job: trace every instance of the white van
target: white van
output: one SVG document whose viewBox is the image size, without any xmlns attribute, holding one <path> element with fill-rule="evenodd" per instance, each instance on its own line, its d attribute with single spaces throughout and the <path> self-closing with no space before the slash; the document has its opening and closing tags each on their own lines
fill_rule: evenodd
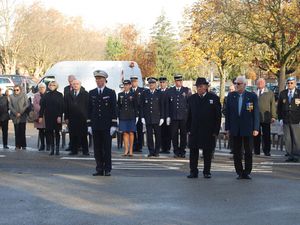
<svg viewBox="0 0 300 225">
<path fill-rule="evenodd" d="M 106 71 L 108 75 L 108 79 L 107 86 L 108 87 L 114 90 L 118 93 L 121 91 L 120 85 L 124 79 L 129 79 L 132 75 L 138 76 L 139 80 L 139 86 L 143 86 L 143 83 L 141 71 L 137 63 L 132 61 L 63 61 L 55 64 L 48 70 L 38 83 L 44 82 L 47 86 L 49 82 L 54 80 L 58 82 L 59 86 L 58 91 L 62 93 L 65 86 L 69 85 L 68 80 L 68 75 L 75 75 L 76 79 L 80 80 L 84 88 L 89 91 L 96 88 L 96 84 L 95 79 L 93 73 L 96 70 L 102 70 Z M 33 92 L 37 92 L 37 88 L 34 88 Z"/>
</svg>

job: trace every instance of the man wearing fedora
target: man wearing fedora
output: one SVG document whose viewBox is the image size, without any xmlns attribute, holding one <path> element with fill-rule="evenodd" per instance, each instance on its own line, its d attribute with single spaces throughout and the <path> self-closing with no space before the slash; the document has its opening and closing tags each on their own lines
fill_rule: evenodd
<svg viewBox="0 0 300 225">
<path fill-rule="evenodd" d="M 96 80 L 97 87 L 89 92 L 89 100 L 88 121 L 91 124 L 88 128 L 88 132 L 93 134 L 94 150 L 94 155 L 96 162 L 96 173 L 93 174 L 93 176 L 110 176 L 112 167 L 111 154 L 112 136 L 116 130 L 117 125 L 116 102 L 116 96 L 115 91 L 106 87 L 108 75 L 105 71 L 99 70 L 94 71 L 94 76 Z"/>
<path fill-rule="evenodd" d="M 191 90 L 187 87 L 183 87 L 183 75 L 179 74 L 174 75 L 175 86 L 168 90 L 168 112 L 169 116 L 168 116 L 166 121 L 167 125 L 171 125 L 171 132 L 173 148 L 175 158 L 185 158 L 185 150 L 187 143 L 187 136 L 186 125 L 188 108 L 188 104 L 187 100 L 192 94 Z M 180 143 L 179 140 L 179 132 L 180 134 Z"/>
<path fill-rule="evenodd" d="M 187 130 L 189 134 L 190 162 L 190 175 L 186 176 L 189 178 L 198 178 L 198 169 L 199 149 L 202 149 L 203 151 L 204 166 L 203 173 L 204 178 L 211 178 L 211 162 L 214 149 L 215 148 L 216 138 L 219 134 L 221 121 L 221 107 L 220 100 L 218 96 L 212 93 L 208 92 L 208 83 L 205 78 L 199 77 L 196 81 L 197 93 L 193 94 L 188 100 L 188 109 Z"/>
</svg>

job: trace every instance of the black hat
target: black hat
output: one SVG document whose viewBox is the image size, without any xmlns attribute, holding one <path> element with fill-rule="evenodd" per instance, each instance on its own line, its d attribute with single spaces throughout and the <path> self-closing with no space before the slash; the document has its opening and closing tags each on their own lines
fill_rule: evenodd
<svg viewBox="0 0 300 225">
<path fill-rule="evenodd" d="M 96 77 L 102 77 L 106 79 L 108 78 L 108 75 L 105 71 L 101 70 L 97 70 L 93 72 L 95 78 Z"/>
<path fill-rule="evenodd" d="M 131 84 L 131 81 L 127 79 L 123 81 L 123 85 L 130 84 Z"/>
<path fill-rule="evenodd" d="M 148 77 L 150 78 L 147 78 L 148 83 L 156 83 L 157 81 L 157 79 L 153 77 Z"/>
<path fill-rule="evenodd" d="M 159 81 L 162 82 L 166 82 L 167 80 L 167 78 L 162 76 L 162 77 L 159 78 Z"/>
<path fill-rule="evenodd" d="M 138 80 L 138 76 L 136 75 L 134 75 L 130 77 L 130 80 Z"/>
<path fill-rule="evenodd" d="M 198 77 L 196 81 L 195 87 L 196 86 L 198 86 L 203 84 L 207 85 L 210 83 L 205 79 L 207 78 L 202 77 Z"/>
<path fill-rule="evenodd" d="M 183 76 L 180 74 L 175 74 L 174 76 L 174 80 L 177 81 L 182 81 L 183 80 Z"/>
</svg>

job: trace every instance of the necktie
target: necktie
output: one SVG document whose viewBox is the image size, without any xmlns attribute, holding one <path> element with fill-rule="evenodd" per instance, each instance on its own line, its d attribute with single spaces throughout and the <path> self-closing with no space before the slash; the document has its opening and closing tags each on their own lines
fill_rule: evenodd
<svg viewBox="0 0 300 225">
<path fill-rule="evenodd" d="M 262 92 L 262 90 L 259 90 L 259 98 L 261 96 Z"/>
<path fill-rule="evenodd" d="M 289 91 L 289 93 L 288 98 L 290 104 L 292 100 L 292 91 Z"/>
<path fill-rule="evenodd" d="M 238 112 L 240 116 L 241 114 L 242 104 L 243 100 L 243 96 L 241 93 L 239 96 L 238 107 Z"/>
</svg>

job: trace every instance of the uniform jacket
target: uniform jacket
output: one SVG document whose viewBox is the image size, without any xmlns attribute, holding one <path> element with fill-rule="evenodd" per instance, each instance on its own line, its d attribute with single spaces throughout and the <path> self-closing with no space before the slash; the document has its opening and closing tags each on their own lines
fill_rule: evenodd
<svg viewBox="0 0 300 225">
<path fill-rule="evenodd" d="M 178 92 L 176 89 L 176 87 L 173 87 L 169 89 L 167 93 L 168 95 L 168 101 L 169 117 L 173 120 L 186 120 L 187 118 L 188 108 L 188 104 L 187 100 L 191 95 L 192 94 L 190 89 L 186 87 L 181 87 L 180 91 Z"/>
<path fill-rule="evenodd" d="M 146 124 L 159 124 L 160 119 L 163 119 L 165 115 L 164 112 L 164 100 L 163 100 L 161 91 L 157 90 L 155 90 L 153 94 L 151 93 L 150 89 L 144 91 L 141 97 L 141 118 L 145 118 Z"/>
<path fill-rule="evenodd" d="M 62 93 L 61 93 L 56 90 L 54 91 L 50 91 L 46 93 L 43 97 L 40 102 L 41 107 L 39 113 L 39 117 L 42 118 L 44 117 L 45 121 L 45 128 L 48 130 L 60 130 L 62 126 L 62 124 L 58 124 L 57 122 L 57 118 L 59 117 L 63 118 L 62 117 L 64 110 L 64 99 Z"/>
<path fill-rule="evenodd" d="M 87 131 L 87 127 L 88 111 L 89 96 L 88 92 L 84 90 L 80 90 L 80 91 L 76 97 L 72 92 L 66 95 L 65 98 L 65 119 L 69 120 L 68 127 L 70 131 L 74 135 L 82 135 L 82 134 L 86 135 Z"/>
<path fill-rule="evenodd" d="M 25 123 L 27 120 L 27 115 L 26 111 L 29 105 L 29 102 L 27 97 L 26 94 L 22 93 L 18 94 L 20 95 L 16 95 L 14 94 L 10 95 L 9 107 L 10 111 L 10 116 L 14 124 L 23 123 Z M 18 113 L 22 114 L 21 115 L 21 117 L 17 118 L 16 115 Z"/>
<path fill-rule="evenodd" d="M 4 121 L 9 120 L 9 112 L 8 114 L 9 106 L 8 97 L 4 95 L 0 95 L 0 121 Z"/>
<path fill-rule="evenodd" d="M 39 123 L 35 120 L 38 120 L 39 116 L 39 112 L 41 107 L 40 105 L 41 99 L 46 93 L 41 96 L 41 95 L 39 92 L 34 94 L 33 103 L 33 110 L 35 114 L 35 118 L 34 127 L 37 128 L 45 128 L 45 123 L 44 119 L 42 123 Z"/>
<path fill-rule="evenodd" d="M 188 101 L 188 110 L 187 131 L 190 132 L 189 138 L 189 142 L 190 148 L 208 148 L 210 149 L 215 147 L 215 136 L 219 135 L 221 120 L 221 107 L 220 100 L 218 96 L 212 93 L 208 93 L 202 98 L 196 93 L 191 96 Z"/>
<path fill-rule="evenodd" d="M 140 109 L 141 100 L 141 96 L 145 89 L 140 87 L 137 87 L 136 91 L 135 92 L 132 88 L 131 91 L 134 93 L 137 103 L 138 116 L 141 118 L 139 114 L 140 114 L 140 111 L 141 107 Z"/>
<path fill-rule="evenodd" d="M 263 123 L 271 123 L 271 119 L 274 118 L 276 119 L 277 117 L 276 113 L 276 109 L 274 93 L 265 88 L 263 93 L 258 97 L 258 101 L 260 114 L 260 122 Z"/>
<path fill-rule="evenodd" d="M 117 125 L 117 116 L 116 109 L 117 105 L 116 100 L 116 96 L 115 91 L 106 87 L 105 87 L 102 94 L 98 94 L 98 89 L 96 88 L 90 91 L 89 94 L 88 118 L 91 123 L 92 129 L 95 130 L 101 131 L 102 130 L 109 130 L 112 126 L 116 127 Z"/>
<path fill-rule="evenodd" d="M 245 91 L 243 94 L 243 99 L 241 113 L 239 116 L 238 107 L 239 96 L 238 92 L 232 92 L 228 94 L 227 99 L 226 110 L 225 129 L 230 131 L 230 134 L 234 136 L 252 136 L 254 130 L 259 131 L 259 111 L 257 95 L 251 92 Z"/>
<path fill-rule="evenodd" d="M 162 98 L 164 107 L 164 120 L 166 120 L 166 119 L 169 115 L 169 111 L 168 96 L 168 92 L 169 88 L 165 88 L 167 89 L 163 91 L 160 89 L 158 90 L 161 91 Z"/>
<path fill-rule="evenodd" d="M 117 115 L 120 121 L 121 120 L 134 120 L 137 116 L 138 118 L 138 107 L 137 100 L 134 93 L 130 91 L 129 92 L 128 94 L 125 94 L 125 92 L 122 92 L 118 94 L 117 111 Z"/>
<path fill-rule="evenodd" d="M 289 103 L 288 98 L 288 90 L 284 90 L 280 93 L 278 101 L 277 109 L 278 115 L 278 119 L 283 121 L 286 124 L 296 124 L 300 123 L 300 90 L 298 89 L 296 89 L 293 97 L 291 103 Z"/>
</svg>

